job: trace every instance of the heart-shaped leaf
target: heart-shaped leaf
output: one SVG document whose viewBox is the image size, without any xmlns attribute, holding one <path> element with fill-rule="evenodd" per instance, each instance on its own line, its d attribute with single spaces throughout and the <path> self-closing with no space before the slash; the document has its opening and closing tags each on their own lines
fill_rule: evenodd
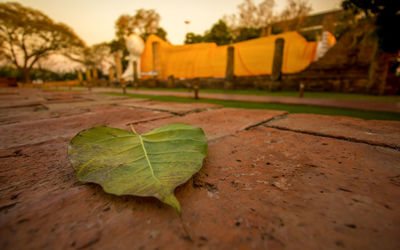
<svg viewBox="0 0 400 250">
<path fill-rule="evenodd" d="M 132 127 L 132 132 L 115 128 L 101 126 L 81 131 L 71 140 L 68 150 L 68 157 L 74 169 L 79 180 L 86 182 L 91 182 L 100 184 L 106 192 L 117 195 L 153 196 L 175 208 L 180 214 L 180 205 L 174 194 L 174 189 L 179 185 L 184 183 L 194 174 L 201 169 L 203 160 L 207 153 L 207 143 L 203 129 L 186 124 L 177 123 L 164 126 L 141 135 L 137 134 Z"/>
</svg>

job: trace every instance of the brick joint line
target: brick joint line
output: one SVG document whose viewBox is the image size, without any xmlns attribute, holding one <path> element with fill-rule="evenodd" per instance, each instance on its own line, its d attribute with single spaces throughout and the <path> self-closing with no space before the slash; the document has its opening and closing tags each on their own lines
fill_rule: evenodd
<svg viewBox="0 0 400 250">
<path fill-rule="evenodd" d="M 395 146 L 383 143 L 376 143 L 358 139 L 354 138 L 350 138 L 343 136 L 337 136 L 324 134 L 315 132 L 311 132 L 293 129 L 286 128 L 272 125 L 268 125 L 267 123 L 263 126 L 270 128 L 298 133 L 316 136 L 341 140 L 357 143 L 359 143 L 366 144 L 372 146 L 376 146 L 393 149 L 393 150 L 400 151 L 400 147 Z"/>
</svg>

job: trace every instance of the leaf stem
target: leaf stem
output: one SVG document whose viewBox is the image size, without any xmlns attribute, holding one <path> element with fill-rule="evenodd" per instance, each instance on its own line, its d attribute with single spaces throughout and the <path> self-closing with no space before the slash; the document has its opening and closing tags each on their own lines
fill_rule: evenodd
<svg viewBox="0 0 400 250">
<path fill-rule="evenodd" d="M 130 127 L 133 133 L 136 134 L 137 134 L 137 133 L 134 128 L 132 124 L 130 124 Z"/>
</svg>

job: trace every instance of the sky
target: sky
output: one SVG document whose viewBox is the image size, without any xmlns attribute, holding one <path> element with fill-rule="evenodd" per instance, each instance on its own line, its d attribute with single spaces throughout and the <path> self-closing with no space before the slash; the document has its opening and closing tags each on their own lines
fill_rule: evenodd
<svg viewBox="0 0 400 250">
<path fill-rule="evenodd" d="M 118 17 L 123 14 L 133 15 L 139 8 L 150 9 L 155 9 L 161 16 L 160 26 L 164 28 L 168 33 L 167 38 L 173 44 L 183 44 L 186 32 L 191 32 L 202 34 L 207 30 L 222 17 L 237 12 L 237 6 L 244 0 L 12 0 L 21 4 L 41 11 L 57 22 L 63 22 L 69 26 L 89 45 L 112 40 L 115 36 L 114 24 Z M 312 13 L 316 13 L 339 8 L 341 0 L 308 0 L 313 8 Z M 275 0 L 276 4 L 275 12 L 279 12 L 285 5 L 287 0 Z M 188 25 L 183 22 L 188 19 L 191 23 Z M 255 4 L 261 2 L 261 0 L 255 0 Z M 0 0 L 0 2 L 8 2 L 4 0 Z"/>
</svg>

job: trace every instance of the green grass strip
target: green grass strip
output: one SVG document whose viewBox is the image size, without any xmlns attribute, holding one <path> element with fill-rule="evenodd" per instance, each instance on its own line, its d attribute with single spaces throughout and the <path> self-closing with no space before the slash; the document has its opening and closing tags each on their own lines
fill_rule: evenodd
<svg viewBox="0 0 400 250">
<path fill-rule="evenodd" d="M 310 92 L 306 91 L 304 94 L 304 97 L 309 98 L 321 98 L 349 100 L 358 100 L 379 101 L 400 102 L 400 96 L 396 95 L 392 96 L 389 95 L 381 96 L 362 94 L 350 93 L 324 92 Z M 250 95 L 264 96 L 285 97 L 298 97 L 300 92 L 294 91 L 279 91 L 273 92 L 262 90 L 236 90 L 214 89 L 200 89 L 200 93 L 218 93 L 227 94 Z M 188 92 L 188 90 L 183 88 L 145 88 L 143 87 L 138 90 L 144 90 L 180 92 Z"/>
<path fill-rule="evenodd" d="M 220 105 L 226 107 L 250 109 L 260 109 L 279 110 L 286 111 L 290 113 L 306 113 L 326 115 L 355 117 L 370 120 L 391 120 L 400 121 L 400 113 L 389 112 L 369 111 L 349 109 L 324 107 L 301 105 L 282 104 L 270 103 L 249 102 L 224 100 L 208 99 L 200 99 L 196 100 L 192 98 L 167 96 L 158 96 L 138 94 L 127 94 L 107 92 L 102 94 L 105 94 L 119 96 L 126 96 L 134 98 L 145 98 L 150 100 L 168 102 L 193 103 L 207 103 Z"/>
<path fill-rule="evenodd" d="M 381 96 L 364 94 L 350 93 L 326 92 L 315 92 L 308 91 L 304 92 L 304 98 L 317 98 L 328 99 L 351 100 L 360 100 L 375 101 L 396 102 L 400 102 L 400 95 L 385 95 Z M 227 94 L 250 95 L 264 96 L 283 97 L 299 97 L 299 91 L 278 91 L 272 92 L 264 90 L 236 90 L 214 89 L 200 89 L 200 93 L 218 93 Z M 188 92 L 187 88 L 152 88 L 141 87 L 137 90 L 161 91 L 170 92 Z M 108 87 L 110 88 L 121 89 L 120 87 Z M 136 89 L 132 87 L 127 87 L 127 89 Z M 80 87 L 83 88 L 88 88 L 86 87 Z"/>
</svg>

